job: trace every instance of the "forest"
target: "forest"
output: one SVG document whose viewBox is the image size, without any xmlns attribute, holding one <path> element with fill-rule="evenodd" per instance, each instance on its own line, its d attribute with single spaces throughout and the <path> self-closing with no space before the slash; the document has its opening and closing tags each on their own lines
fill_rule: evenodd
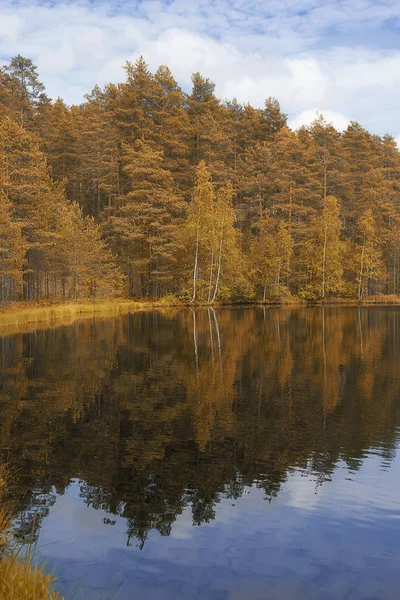
<svg viewBox="0 0 400 600">
<path fill-rule="evenodd" d="M 312 124 L 292 132 L 276 98 L 267 98 L 262 109 L 215 97 L 215 84 L 198 73 L 193 74 L 191 94 L 184 93 L 166 65 L 152 73 L 143 58 L 125 65 L 126 81 L 92 89 L 80 106 L 69 106 L 60 98 L 50 99 L 31 60 L 17 55 L 0 69 L 0 304 L 18 301 L 51 302 L 118 297 L 158 300 L 162 298 L 211 305 L 215 302 L 286 302 L 291 300 L 324 301 L 335 298 L 361 299 L 380 294 L 398 295 L 400 275 L 400 155 L 394 137 L 372 135 L 355 121 L 340 133 L 320 115 Z"/>
</svg>

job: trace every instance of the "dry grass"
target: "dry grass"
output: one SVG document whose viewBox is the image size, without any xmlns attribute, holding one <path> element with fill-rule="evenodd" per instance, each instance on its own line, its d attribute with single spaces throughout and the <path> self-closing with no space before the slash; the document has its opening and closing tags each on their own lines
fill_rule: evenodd
<svg viewBox="0 0 400 600">
<path fill-rule="evenodd" d="M 400 305 L 400 296 L 394 295 L 389 295 L 379 294 L 372 296 L 368 296 L 364 298 L 360 301 L 356 299 L 352 298 L 329 298 L 323 301 L 314 302 L 309 304 L 321 305 L 323 304 L 326 305 L 351 306 L 388 305 Z"/>
<path fill-rule="evenodd" d="M 400 296 L 396 295 L 388 295 L 380 294 L 375 296 L 370 296 L 362 300 L 361 303 L 363 305 L 400 305 Z"/>
<path fill-rule="evenodd" d="M 50 575 L 45 575 L 39 567 L 34 567 L 28 562 L 19 561 L 17 557 L 7 556 L 0 563 L 0 600 L 62 600 L 57 592 L 51 591 L 51 585 L 53 581 Z"/>
<path fill-rule="evenodd" d="M 126 300 L 112 300 L 111 301 L 64 303 L 66 304 L 44 304 L 44 305 L 24 303 L 16 303 L 7 307 L 0 309 L 0 328 L 4 327 L 24 325 L 31 323 L 35 323 L 52 322 L 61 320 L 72 321 L 78 318 L 97 316 L 113 316 L 126 313 L 132 310 L 136 310 L 154 306 L 154 303 L 143 303 Z"/>
<path fill-rule="evenodd" d="M 4 467 L 0 465 L 0 600 L 62 600 L 58 593 L 51 590 L 51 585 L 53 581 L 52 577 L 44 573 L 40 567 L 33 566 L 30 558 L 30 554 L 23 558 L 19 556 L 17 551 L 9 549 L 10 521 L 10 514 L 5 505 L 5 492 L 7 480 Z"/>
</svg>

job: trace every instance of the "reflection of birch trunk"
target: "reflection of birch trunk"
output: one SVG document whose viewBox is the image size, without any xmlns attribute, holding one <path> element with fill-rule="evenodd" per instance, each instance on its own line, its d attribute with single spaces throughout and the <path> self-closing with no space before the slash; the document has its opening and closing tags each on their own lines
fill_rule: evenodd
<svg viewBox="0 0 400 600">
<path fill-rule="evenodd" d="M 361 359 L 364 360 L 364 353 L 363 336 L 362 323 L 361 318 L 361 314 L 360 307 L 358 307 L 358 319 L 360 338 L 360 347 Z"/>
<path fill-rule="evenodd" d="M 194 350 L 195 354 L 196 372 L 196 377 L 198 377 L 199 371 L 198 347 L 197 340 L 196 316 L 196 311 L 192 311 L 193 319 L 193 332 Z"/>
<path fill-rule="evenodd" d="M 326 426 L 326 414 L 327 392 L 328 392 L 327 387 L 327 360 L 326 355 L 325 332 L 325 309 L 322 305 L 322 339 L 323 361 L 323 371 L 324 383 L 323 402 L 324 424 L 324 431 Z"/>
<path fill-rule="evenodd" d="M 211 348 L 212 362 L 214 365 L 214 354 L 213 339 L 213 335 L 211 319 L 210 312 L 210 308 L 207 308 L 208 317 L 209 323 L 210 341 Z"/>
<path fill-rule="evenodd" d="M 210 275 L 209 283 L 209 287 L 207 303 L 209 304 L 210 303 L 211 295 L 212 283 L 213 279 L 214 261 L 214 252 L 212 252 L 211 255 Z"/>
<path fill-rule="evenodd" d="M 365 243 L 362 248 L 361 260 L 360 267 L 359 279 L 358 294 L 358 299 L 361 300 L 363 293 L 363 285 L 364 267 L 364 263 Z"/>
<path fill-rule="evenodd" d="M 280 327 L 279 314 L 278 312 L 276 324 L 276 328 L 278 336 L 279 347 L 279 351 L 281 351 L 281 342 Z"/>
<path fill-rule="evenodd" d="M 195 260 L 193 276 L 193 294 L 191 302 L 193 302 L 196 298 L 197 285 L 198 271 L 198 265 L 199 243 L 199 238 L 200 222 L 200 218 L 201 210 L 200 212 L 200 207 L 199 205 L 198 211 L 198 215 L 196 231 L 196 241 Z"/>
<path fill-rule="evenodd" d="M 222 377 L 223 373 L 222 359 L 221 344 L 220 335 L 218 322 L 215 310 L 211 309 L 213 313 L 214 320 L 216 332 L 217 342 L 218 351 L 220 367 L 221 375 Z"/>
</svg>

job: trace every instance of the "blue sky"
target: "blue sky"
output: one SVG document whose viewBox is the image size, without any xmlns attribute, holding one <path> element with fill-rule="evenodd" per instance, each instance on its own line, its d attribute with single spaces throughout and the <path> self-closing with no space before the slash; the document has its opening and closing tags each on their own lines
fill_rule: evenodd
<svg viewBox="0 0 400 600">
<path fill-rule="evenodd" d="M 277 96 L 293 127 L 311 121 L 316 111 L 323 112 L 338 128 L 344 128 L 349 120 L 357 120 L 376 134 L 390 132 L 400 140 L 400 0 L 147 0 L 137 1 L 67 0 L 63 2 L 46 0 L 0 0 L 0 58 L 4 61 L 18 53 L 31 58 L 38 65 L 40 76 L 52 97 L 61 96 L 69 103 L 78 103 L 94 85 L 124 80 L 122 64 L 143 54 L 152 69 L 166 63 L 185 90 L 190 89 L 190 75 L 197 70 L 215 81 L 218 95 L 261 106 L 268 95 Z"/>
</svg>

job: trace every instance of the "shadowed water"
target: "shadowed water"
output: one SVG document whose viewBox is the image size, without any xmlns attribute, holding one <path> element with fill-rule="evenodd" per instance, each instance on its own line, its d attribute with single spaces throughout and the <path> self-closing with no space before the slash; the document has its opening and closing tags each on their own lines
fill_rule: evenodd
<svg viewBox="0 0 400 600">
<path fill-rule="evenodd" d="M 400 586 L 400 459 L 395 455 L 399 444 L 400 408 L 400 308 L 316 308 L 290 309 L 217 309 L 145 312 L 114 319 L 85 321 L 64 327 L 3 337 L 0 341 L 0 446 L 16 474 L 12 494 L 17 506 L 16 535 L 23 540 L 36 538 L 38 560 L 45 560 L 58 579 L 58 589 L 69 599 L 167 600 L 362 599 L 398 599 Z"/>
</svg>

